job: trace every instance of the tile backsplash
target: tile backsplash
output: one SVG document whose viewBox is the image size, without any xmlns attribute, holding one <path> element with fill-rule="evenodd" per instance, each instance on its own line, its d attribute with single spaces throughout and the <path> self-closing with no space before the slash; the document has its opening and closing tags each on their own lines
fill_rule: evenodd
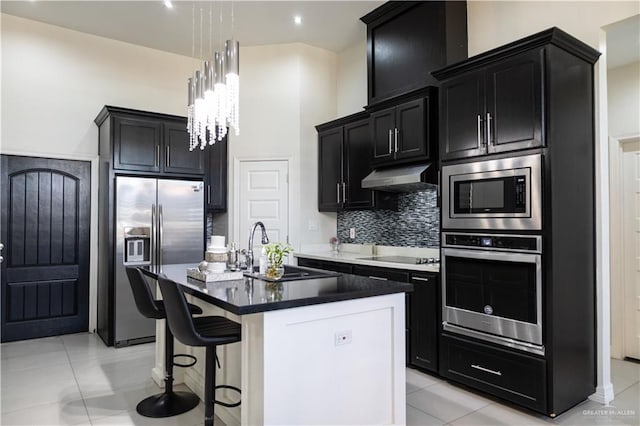
<svg viewBox="0 0 640 426">
<path fill-rule="evenodd" d="M 337 213 L 337 233 L 340 240 L 347 243 L 366 244 L 375 243 L 381 245 L 438 248 L 440 244 L 439 215 L 439 207 L 437 207 L 437 192 L 435 188 L 422 191 L 398 194 L 398 210 L 377 210 L 343 211 Z M 349 238 L 349 229 L 354 227 L 356 235 L 353 239 Z"/>
</svg>

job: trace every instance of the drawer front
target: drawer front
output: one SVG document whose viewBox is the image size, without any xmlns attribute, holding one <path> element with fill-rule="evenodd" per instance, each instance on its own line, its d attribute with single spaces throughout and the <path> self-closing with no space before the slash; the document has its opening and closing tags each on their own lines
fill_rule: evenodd
<svg viewBox="0 0 640 426">
<path fill-rule="evenodd" d="M 298 266 L 309 267 L 311 268 L 327 270 L 335 272 L 350 274 L 352 273 L 352 265 L 345 263 L 324 261 L 320 260 L 303 258 L 297 258 L 297 262 Z"/>
<path fill-rule="evenodd" d="M 353 268 L 353 274 L 363 276 L 367 276 L 371 278 L 385 280 L 389 280 L 401 282 L 409 282 L 409 273 L 381 268 L 362 266 L 356 264 Z"/>
<path fill-rule="evenodd" d="M 546 413 L 546 361 L 523 354 L 496 348 L 449 335 L 443 333 L 441 343 L 441 366 L 440 371 L 443 376 L 487 392 L 532 409 Z"/>
</svg>

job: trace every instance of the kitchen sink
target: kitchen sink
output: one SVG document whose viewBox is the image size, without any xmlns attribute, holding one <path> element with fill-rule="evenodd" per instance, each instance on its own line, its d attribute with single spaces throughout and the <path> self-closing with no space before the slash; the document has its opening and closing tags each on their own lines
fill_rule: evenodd
<svg viewBox="0 0 640 426">
<path fill-rule="evenodd" d="M 334 277 L 341 275 L 340 273 L 295 266 L 291 265 L 283 265 L 285 270 L 283 275 L 279 280 L 272 279 L 258 273 L 259 267 L 254 267 L 254 272 L 244 272 L 244 276 L 253 278 L 257 278 L 266 281 L 279 281 L 277 282 L 300 280 Z"/>
</svg>

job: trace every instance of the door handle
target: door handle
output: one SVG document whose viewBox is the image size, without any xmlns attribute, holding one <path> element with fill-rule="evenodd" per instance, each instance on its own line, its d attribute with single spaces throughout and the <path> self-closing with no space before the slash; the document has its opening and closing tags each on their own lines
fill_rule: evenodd
<svg viewBox="0 0 640 426">
<path fill-rule="evenodd" d="M 399 131 L 396 127 L 394 130 L 395 150 L 394 152 L 398 153 L 398 139 Z"/>
<path fill-rule="evenodd" d="M 211 204 L 211 186 L 209 183 L 207 186 L 207 205 Z"/>
<path fill-rule="evenodd" d="M 151 231 L 151 251 L 152 255 L 150 259 L 152 265 L 155 266 L 157 263 L 157 235 L 156 206 L 155 204 L 152 204 Z"/>
<path fill-rule="evenodd" d="M 417 277 L 412 277 L 412 280 L 422 281 L 427 282 L 431 281 L 430 280 L 429 278 Z"/>
<path fill-rule="evenodd" d="M 165 151 L 166 149 L 165 167 L 169 167 L 170 161 L 170 147 L 171 146 L 167 145 Z"/>
<path fill-rule="evenodd" d="M 162 268 L 163 262 L 163 207 L 160 203 L 158 206 L 158 244 L 157 242 L 158 252 L 159 264 Z"/>
<path fill-rule="evenodd" d="M 478 146 L 483 147 L 484 147 L 484 143 L 482 139 L 481 130 L 482 117 L 478 113 L 477 118 L 477 138 Z"/>
<path fill-rule="evenodd" d="M 392 131 L 390 128 L 388 131 L 388 138 L 389 148 L 388 153 L 391 154 L 392 152 Z"/>
<path fill-rule="evenodd" d="M 345 190 L 346 185 L 343 181 L 342 183 L 342 201 L 345 202 L 346 202 L 346 188 Z"/>
<path fill-rule="evenodd" d="M 4 244 L 2 243 L 0 243 L 0 250 L 1 252 L 4 248 Z M 4 257 L 0 255 L 0 262 L 1 264 L 4 260 Z"/>
<path fill-rule="evenodd" d="M 337 189 L 336 196 L 337 194 L 337 202 L 339 205 L 340 201 L 340 184 L 339 181 L 336 185 Z"/>
<path fill-rule="evenodd" d="M 492 118 L 490 112 L 487 112 L 486 116 L 487 124 L 487 146 L 490 147 L 492 138 L 491 135 L 491 124 Z"/>
<path fill-rule="evenodd" d="M 159 167 L 160 159 L 160 145 L 156 146 L 156 151 L 155 166 L 158 167 Z"/>
</svg>

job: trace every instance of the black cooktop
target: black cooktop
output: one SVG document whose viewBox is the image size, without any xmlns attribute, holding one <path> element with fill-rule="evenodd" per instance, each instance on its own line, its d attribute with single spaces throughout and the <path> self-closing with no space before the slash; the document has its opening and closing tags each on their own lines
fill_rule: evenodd
<svg viewBox="0 0 640 426">
<path fill-rule="evenodd" d="M 359 258 L 357 259 L 364 260 L 371 260 L 389 262 L 393 263 L 414 264 L 428 264 L 439 263 L 439 258 L 424 258 L 404 256 L 378 256 L 374 257 Z"/>
</svg>

